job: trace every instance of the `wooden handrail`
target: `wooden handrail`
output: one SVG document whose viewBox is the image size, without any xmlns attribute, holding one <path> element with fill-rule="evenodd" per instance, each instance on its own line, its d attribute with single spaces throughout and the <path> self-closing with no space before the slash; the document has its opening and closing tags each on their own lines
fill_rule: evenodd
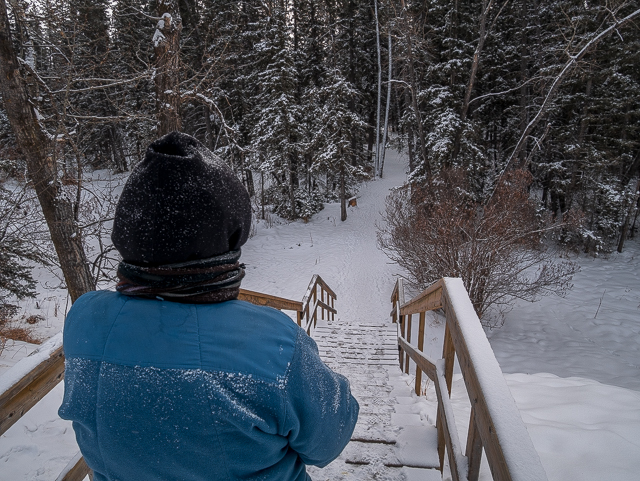
<svg viewBox="0 0 640 481">
<path fill-rule="evenodd" d="M 22 359 L 0 378 L 0 435 L 3 434 L 64 378 L 64 357 L 62 349 L 62 335 L 58 334 L 42 345 L 28 356 Z"/>
<path fill-rule="evenodd" d="M 437 421 L 439 458 L 442 469 L 446 447 L 453 480 L 477 481 L 483 449 L 485 451 L 494 481 L 545 481 L 547 477 L 493 352 L 461 279 L 457 278 L 443 278 L 409 301 L 404 303 L 404 291 L 401 278 L 396 284 L 391 299 L 394 308 L 391 313 L 394 322 L 398 322 L 398 343 L 400 367 L 408 374 L 410 359 L 416 366 L 415 393 L 420 396 L 421 376 L 423 372 L 434 382 L 438 403 Z M 466 449 L 464 455 L 459 441 L 450 401 L 454 364 L 457 355 L 468 395 L 472 405 Z M 425 311 L 443 309 L 446 320 L 442 359 L 432 360 L 422 353 L 425 322 Z M 411 344 L 411 320 L 413 314 L 419 314 L 419 333 L 418 346 Z"/>
<path fill-rule="evenodd" d="M 301 312 L 303 308 L 303 303 L 299 301 L 295 301 L 288 299 L 243 289 L 240 289 L 238 299 L 250 302 L 256 305 L 267 306 L 280 310 L 290 310 L 298 312 Z"/>
<path fill-rule="evenodd" d="M 320 308 L 321 316 L 323 320 L 327 310 L 327 317 L 334 321 L 336 312 L 335 303 L 337 296 L 333 290 L 328 286 L 320 276 L 316 274 L 312 278 L 302 301 L 303 307 L 298 319 L 298 323 L 310 336 L 311 332 L 311 328 L 316 326 L 317 322 L 317 314 L 318 308 Z"/>
<path fill-rule="evenodd" d="M 5 432 L 60 382 L 64 377 L 64 356 L 62 348 L 62 334 L 60 333 L 53 337 L 28 356 L 19 361 L 0 378 L 0 436 Z M 318 318 L 318 309 L 323 320 L 326 312 L 334 320 L 337 313 L 335 306 L 336 294 L 318 275 L 314 275 L 305 294 L 302 302 L 252 291 L 241 289 L 238 299 L 247 301 L 257 305 L 272 307 L 281 310 L 296 311 L 297 322 L 310 336 L 312 327 L 316 326 Z M 88 474 L 92 479 L 92 473 L 79 452 L 58 476 L 57 481 L 82 481 Z"/>
</svg>

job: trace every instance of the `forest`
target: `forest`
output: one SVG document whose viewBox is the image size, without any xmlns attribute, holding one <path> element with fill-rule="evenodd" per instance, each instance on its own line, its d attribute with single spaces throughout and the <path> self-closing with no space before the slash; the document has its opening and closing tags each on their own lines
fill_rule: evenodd
<svg viewBox="0 0 640 481">
<path fill-rule="evenodd" d="M 287 219 L 307 219 L 322 208 L 323 202 L 342 202 L 342 221 L 347 217 L 346 203 L 362 180 L 384 176 L 385 148 L 398 149 L 408 158 L 408 202 L 424 199 L 437 203 L 439 198 L 420 194 L 448 179 L 464 177 L 454 189 L 463 196 L 449 201 L 473 206 L 475 212 L 490 204 L 501 182 L 509 182 L 515 172 L 534 209 L 526 214 L 562 227 L 554 231 L 554 240 L 593 254 L 620 249 L 637 228 L 640 169 L 640 3 L 635 0 L 481 0 L 363 1 L 255 0 L 0 0 L 0 167 L 4 182 L 28 180 L 35 190 L 65 277 L 72 299 L 95 287 L 95 260 L 87 261 L 83 245 L 99 220 L 83 219 L 83 176 L 96 168 L 126 173 L 143 158 L 146 146 L 157 137 L 177 129 L 192 135 L 232 166 L 255 200 L 256 216 L 265 218 L 265 209 Z M 11 226 L 25 213 L 16 190 L 3 187 L 0 250 L 6 275 L 29 277 L 16 267 L 25 259 L 40 260 Z"/>
</svg>

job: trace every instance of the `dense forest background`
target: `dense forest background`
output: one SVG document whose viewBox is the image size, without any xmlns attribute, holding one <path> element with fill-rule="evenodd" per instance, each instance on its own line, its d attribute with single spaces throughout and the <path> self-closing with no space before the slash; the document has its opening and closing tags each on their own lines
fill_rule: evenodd
<svg viewBox="0 0 640 481">
<path fill-rule="evenodd" d="M 130 170 L 144 155 L 145 146 L 160 135 L 178 129 L 195 136 L 235 169 L 256 201 L 258 216 L 264 217 L 265 204 L 286 219 L 307 218 L 322 208 L 322 202 L 342 200 L 343 206 L 361 179 L 384 175 L 384 147 L 390 145 L 408 154 L 411 186 L 425 186 L 448 168 L 465 172 L 467 188 L 479 206 L 489 201 L 505 173 L 516 168 L 530 172 L 527 190 L 552 220 L 578 219 L 561 239 L 592 253 L 623 246 L 625 238 L 634 232 L 637 215 L 640 162 L 640 7 L 639 1 L 545 0 L 311 1 L 173 0 L 0 0 L 7 26 L 1 27 L 12 43 L 22 87 L 36 117 L 15 120 L 40 131 L 41 153 L 32 153 L 15 129 L 13 94 L 5 87 L 0 100 L 0 167 L 8 178 L 29 178 L 38 188 L 36 155 L 53 162 L 48 179 L 60 181 L 60 190 L 51 197 L 60 204 L 61 192 L 71 192 L 66 199 L 68 214 L 70 225 L 63 238 L 83 235 L 78 224 L 81 195 L 64 188 L 81 186 L 86 169 Z"/>
</svg>

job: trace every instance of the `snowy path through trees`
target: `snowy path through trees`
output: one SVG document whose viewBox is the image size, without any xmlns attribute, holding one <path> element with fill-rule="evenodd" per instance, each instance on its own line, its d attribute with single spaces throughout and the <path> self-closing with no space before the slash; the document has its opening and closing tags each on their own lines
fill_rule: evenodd
<svg viewBox="0 0 640 481">
<path fill-rule="evenodd" d="M 404 160 L 394 151 L 388 151 L 384 178 L 361 184 L 357 199 L 358 207 L 349 207 L 347 220 L 341 223 L 339 203 L 329 204 L 307 224 L 299 221 L 283 226 L 265 229 L 265 221 L 258 221 L 257 234 L 243 247 L 242 261 L 247 265 L 247 274 L 243 282 L 244 288 L 292 299 L 301 299 L 313 274 L 319 274 L 338 295 L 337 308 L 341 320 L 360 320 L 381 324 L 389 322 L 390 296 L 395 281 L 394 274 L 401 272 L 376 246 L 376 223 L 381 217 L 385 199 L 390 189 L 404 183 L 406 177 Z"/>
<path fill-rule="evenodd" d="M 247 276 L 243 284 L 245 288 L 294 299 L 301 298 L 312 274 L 318 273 L 338 295 L 336 321 L 320 323 L 312 336 L 318 342 L 321 355 L 330 367 L 346 376 L 361 407 L 360 417 L 351 442 L 338 459 L 323 469 L 313 468 L 309 470 L 314 481 L 335 480 L 421 480 L 442 479 L 439 471 L 425 468 L 438 466 L 435 427 L 421 420 L 416 397 L 412 397 L 412 379 L 402 374 L 398 365 L 396 329 L 389 316 L 391 308 L 390 297 L 398 268 L 376 247 L 376 225 L 390 189 L 403 184 L 406 177 L 404 159 L 394 151 L 388 151 L 384 178 L 362 184 L 357 197 L 357 207 L 350 208 L 346 222 L 339 222 L 339 204 L 329 204 L 307 224 L 296 222 L 284 228 L 266 229 L 261 227 L 243 250 L 243 259 L 247 266 Z"/>
</svg>

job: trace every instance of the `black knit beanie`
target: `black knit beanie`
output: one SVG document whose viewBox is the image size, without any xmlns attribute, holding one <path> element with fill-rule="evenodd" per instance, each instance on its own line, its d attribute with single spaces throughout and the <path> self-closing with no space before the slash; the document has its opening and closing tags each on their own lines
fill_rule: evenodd
<svg viewBox="0 0 640 481">
<path fill-rule="evenodd" d="M 173 132 L 157 140 L 148 147 L 144 160 L 136 166 L 125 185 L 116 208 L 112 237 L 113 243 L 125 262 L 143 266 L 157 266 L 208 258 L 240 248 L 246 241 L 250 232 L 251 216 L 250 198 L 244 186 L 228 166 L 193 137 L 177 132 Z"/>
</svg>

